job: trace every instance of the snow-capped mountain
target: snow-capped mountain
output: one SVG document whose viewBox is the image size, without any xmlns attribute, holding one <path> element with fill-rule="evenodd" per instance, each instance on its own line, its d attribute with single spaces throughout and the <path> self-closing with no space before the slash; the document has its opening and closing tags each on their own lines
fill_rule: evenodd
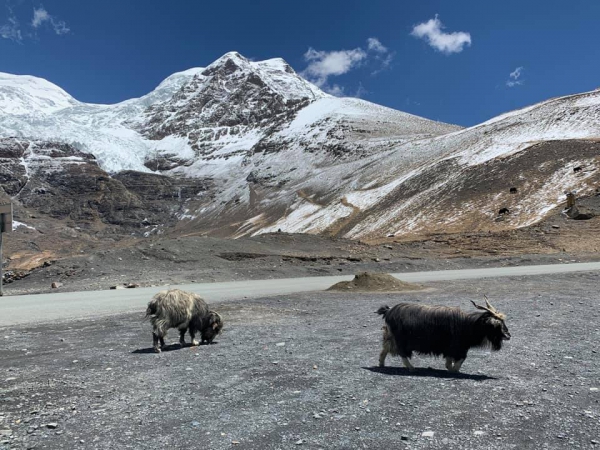
<svg viewBox="0 0 600 450">
<path fill-rule="evenodd" d="M 37 139 L 72 144 L 84 151 L 94 154 L 100 162 L 103 168 L 111 172 L 117 172 L 123 170 L 144 170 L 143 164 L 147 155 L 154 150 L 154 143 L 146 139 L 131 127 L 130 122 L 135 122 L 147 108 L 156 103 L 170 99 L 176 92 L 202 69 L 192 69 L 173 74 L 162 82 L 154 91 L 140 98 L 132 99 L 113 105 L 87 104 L 76 100 L 59 87 L 43 79 L 29 76 L 23 76 L 0 73 L 0 137 L 21 137 L 27 139 Z"/>
<path fill-rule="evenodd" d="M 35 77 L 0 74 L 0 138 L 17 137 L 19 142 L 34 142 L 35 148 L 69 145 L 71 153 L 94 155 L 94 177 L 110 178 L 134 197 L 119 196 L 137 208 L 137 214 L 98 217 L 113 224 L 139 222 L 139 233 L 159 232 L 176 223 L 175 230 L 235 237 L 272 231 L 322 233 L 357 238 L 376 238 L 390 234 L 513 228 L 534 222 L 562 201 L 565 189 L 592 192 L 598 179 L 598 142 L 600 135 L 600 91 L 555 99 L 498 117 L 469 129 L 432 121 L 357 99 L 332 97 L 300 77 L 283 59 L 253 62 L 232 51 L 204 68 L 192 69 L 169 76 L 150 94 L 113 105 L 82 104 L 54 84 Z M 52 178 L 43 177 L 43 188 L 52 190 Z M 161 186 L 158 193 L 147 187 L 156 183 Z M 142 220 L 153 208 L 162 211 Z M 510 212 L 499 217 L 498 211 L 504 208 Z M 54 162 L 52 170 L 60 170 L 60 162 Z M 29 161 L 25 156 L 21 164 L 26 167 Z M 165 206 L 169 199 L 176 199 L 171 206 Z M 81 164 L 93 164 L 85 158 Z"/>
<path fill-rule="evenodd" d="M 327 100 L 323 106 L 312 111 L 317 115 L 309 125 L 334 132 L 338 124 L 343 128 L 345 101 L 329 96 L 296 74 L 281 58 L 254 63 L 235 52 L 230 52 L 205 68 L 196 68 L 171 75 L 149 94 L 113 105 L 86 104 L 75 100 L 60 88 L 45 80 L 33 77 L 0 74 L 0 135 L 63 142 L 75 145 L 82 150 L 94 154 L 102 168 L 113 173 L 123 170 L 156 170 L 152 160 L 168 158 L 167 168 L 184 162 L 188 164 L 205 158 L 220 159 L 270 145 L 264 139 L 285 127 L 301 109 L 318 100 Z M 360 104 L 362 120 L 377 126 L 389 116 L 395 116 L 387 122 L 393 125 L 387 134 L 394 139 L 396 132 L 405 133 L 398 138 L 414 138 L 417 134 L 436 135 L 456 128 L 356 100 L 353 104 Z M 333 118 L 326 117 L 327 111 L 335 112 Z M 403 126 L 394 125 L 398 120 L 407 122 Z M 304 114 L 304 120 L 311 120 L 310 114 Z"/>
</svg>

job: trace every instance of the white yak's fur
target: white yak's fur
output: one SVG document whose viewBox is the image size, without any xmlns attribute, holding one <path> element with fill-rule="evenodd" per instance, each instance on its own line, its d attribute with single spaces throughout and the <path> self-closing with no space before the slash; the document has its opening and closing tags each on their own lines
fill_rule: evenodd
<svg viewBox="0 0 600 450">
<path fill-rule="evenodd" d="M 176 289 L 158 292 L 149 303 L 146 315 L 151 317 L 151 322 L 158 336 L 164 336 L 169 328 L 176 328 L 183 330 L 189 328 L 191 320 L 197 320 L 200 322 L 209 315 L 208 305 L 199 295 Z M 198 331 L 201 331 L 201 324 L 198 323 Z"/>
</svg>

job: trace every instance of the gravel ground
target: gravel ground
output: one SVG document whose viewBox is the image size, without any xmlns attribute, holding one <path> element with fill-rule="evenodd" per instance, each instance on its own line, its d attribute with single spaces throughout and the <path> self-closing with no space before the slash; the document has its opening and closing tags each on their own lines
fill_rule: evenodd
<svg viewBox="0 0 600 450">
<path fill-rule="evenodd" d="M 531 449 L 600 448 L 600 376 L 599 351 L 598 272 L 561 275 L 431 283 L 433 290 L 403 294 L 362 294 L 316 293 L 241 301 L 214 306 L 226 320 L 225 332 L 214 345 L 180 349 L 175 344 L 161 354 L 150 353 L 151 337 L 149 324 L 141 322 L 141 314 L 21 328 L 0 329 L 0 448 L 95 449 L 233 448 L 262 449 L 308 448 L 317 449 L 403 448 L 412 449 Z M 447 373 L 442 360 L 418 356 L 412 361 L 420 370 L 408 373 L 397 358 L 388 359 L 389 368 L 377 369 L 382 320 L 372 312 L 379 306 L 407 300 L 430 304 L 470 306 L 469 299 L 480 301 L 485 292 L 497 308 L 507 314 L 507 324 L 513 336 L 502 351 L 472 350 L 458 375 Z M 177 333 L 172 330 L 167 342 L 177 342 Z"/>
</svg>

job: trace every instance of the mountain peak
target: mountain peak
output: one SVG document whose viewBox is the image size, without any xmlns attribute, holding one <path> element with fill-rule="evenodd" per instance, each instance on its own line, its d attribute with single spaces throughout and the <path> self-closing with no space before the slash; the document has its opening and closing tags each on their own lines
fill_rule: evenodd
<svg viewBox="0 0 600 450">
<path fill-rule="evenodd" d="M 203 75 L 209 76 L 213 75 L 217 72 L 221 72 L 226 76 L 231 74 L 239 70 L 256 73 L 261 78 L 269 77 L 269 75 L 283 75 L 287 74 L 298 78 L 298 76 L 292 67 L 282 58 L 274 58 L 261 61 L 253 61 L 245 57 L 238 52 L 234 51 L 225 54 L 216 60 L 204 70 Z"/>
<path fill-rule="evenodd" d="M 239 52 L 235 51 L 231 51 L 226 53 L 221 57 L 217 60 L 232 59 L 234 60 L 239 59 L 244 61 L 248 61 L 248 59 L 241 55 Z"/>
<path fill-rule="evenodd" d="M 250 61 L 237 52 L 233 51 L 225 54 L 216 60 L 212 63 L 204 70 L 203 74 L 208 76 L 213 74 L 218 71 L 223 70 L 225 71 L 225 74 L 229 74 L 241 68 L 249 68 Z"/>
<path fill-rule="evenodd" d="M 16 75 L 0 72 L 0 111 L 10 114 L 19 115 L 25 115 L 37 112 L 45 114 L 49 114 L 74 105 L 78 103 L 75 99 L 62 89 L 56 85 L 42 78 L 28 75 Z"/>
</svg>

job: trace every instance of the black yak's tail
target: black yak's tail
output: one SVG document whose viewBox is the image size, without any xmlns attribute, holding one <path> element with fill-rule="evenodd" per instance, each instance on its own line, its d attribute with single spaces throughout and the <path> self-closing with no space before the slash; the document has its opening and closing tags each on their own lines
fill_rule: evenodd
<svg viewBox="0 0 600 450">
<path fill-rule="evenodd" d="M 376 312 L 377 314 L 385 316 L 390 309 L 392 309 L 388 306 L 387 305 L 380 307 Z"/>
</svg>

